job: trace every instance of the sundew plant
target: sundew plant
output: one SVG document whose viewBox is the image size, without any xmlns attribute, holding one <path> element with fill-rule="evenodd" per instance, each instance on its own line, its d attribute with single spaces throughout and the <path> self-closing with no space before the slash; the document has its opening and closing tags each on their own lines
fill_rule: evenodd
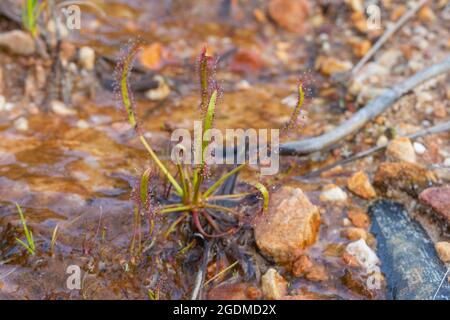
<svg viewBox="0 0 450 320">
<path fill-rule="evenodd" d="M 215 62 L 212 57 L 207 55 L 206 48 L 200 53 L 198 70 L 200 86 L 202 125 L 202 141 L 201 145 L 202 159 L 199 165 L 176 164 L 176 175 L 172 174 L 169 169 L 160 159 L 146 139 L 140 129 L 135 110 L 136 104 L 129 86 L 129 76 L 136 56 L 141 46 L 141 42 L 132 42 L 127 48 L 116 69 L 117 82 L 116 89 L 120 104 L 126 112 L 128 120 L 142 144 L 147 151 L 151 159 L 161 173 L 169 182 L 173 190 L 170 195 L 171 202 L 158 208 L 156 214 L 179 213 L 180 217 L 168 228 L 167 234 L 175 230 L 177 225 L 190 216 L 197 231 L 205 237 L 220 237 L 231 234 L 237 230 L 239 226 L 223 230 L 218 222 L 208 211 L 212 210 L 231 215 L 237 218 L 239 214 L 235 209 L 218 204 L 218 200 L 237 199 L 253 194 L 259 193 L 263 200 L 263 210 L 267 210 L 269 201 L 269 193 L 266 187 L 260 183 L 254 184 L 255 192 L 251 193 L 227 194 L 217 194 L 218 189 L 226 180 L 239 172 L 247 165 L 246 163 L 238 165 L 212 183 L 207 183 L 207 169 L 204 153 L 210 142 L 205 137 L 205 133 L 213 127 L 219 92 L 219 88 L 214 78 Z M 148 189 L 152 169 L 147 169 L 142 176 L 139 189 L 140 207 L 148 209 L 151 201 Z M 304 98 L 303 88 L 300 84 L 298 102 L 290 120 L 285 129 L 291 128 L 299 115 Z M 208 229 L 203 226 L 204 222 L 208 225 Z"/>
</svg>

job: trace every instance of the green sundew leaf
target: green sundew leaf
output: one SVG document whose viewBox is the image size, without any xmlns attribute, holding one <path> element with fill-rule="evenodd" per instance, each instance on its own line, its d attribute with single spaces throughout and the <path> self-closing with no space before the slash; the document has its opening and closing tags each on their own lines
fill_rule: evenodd
<svg viewBox="0 0 450 320">
<path fill-rule="evenodd" d="M 305 94 L 303 89 L 303 85 L 300 83 L 298 87 L 298 98 L 297 103 L 291 116 L 289 121 L 284 129 L 284 130 L 288 130 L 295 126 L 295 124 L 299 116 L 301 111 L 301 106 L 302 108 L 305 98 Z"/>
<path fill-rule="evenodd" d="M 148 168 L 143 174 L 141 178 L 140 185 L 140 193 L 141 203 L 144 208 L 147 208 L 150 202 L 150 200 L 148 196 L 148 187 L 150 175 L 152 171 L 151 168 Z"/>
<path fill-rule="evenodd" d="M 257 183 L 253 186 L 258 189 L 262 195 L 264 200 L 263 207 L 264 212 L 266 212 L 268 210 L 269 202 L 269 192 L 266 187 L 262 184 L 261 183 Z"/>
<path fill-rule="evenodd" d="M 215 113 L 215 109 L 217 98 L 217 90 L 215 90 L 212 94 L 209 102 L 203 125 L 202 140 L 204 137 L 205 132 L 211 129 L 212 127 Z M 202 164 L 203 162 L 203 154 L 208 144 L 208 141 L 203 141 L 202 146 Z"/>
<path fill-rule="evenodd" d="M 136 127 L 137 121 L 136 123 L 136 118 L 133 110 L 131 100 L 128 91 L 128 86 L 127 82 L 129 63 L 130 63 L 129 58 L 126 58 L 126 60 L 124 63 L 122 75 L 121 74 L 120 88 L 122 95 L 122 101 L 125 107 L 127 114 L 129 122 L 132 126 L 132 127 Z"/>
<path fill-rule="evenodd" d="M 205 106 L 206 106 L 208 93 L 208 58 L 206 54 L 206 47 L 205 47 L 200 57 L 200 76 L 201 96 L 201 105 L 202 111 Z"/>
</svg>

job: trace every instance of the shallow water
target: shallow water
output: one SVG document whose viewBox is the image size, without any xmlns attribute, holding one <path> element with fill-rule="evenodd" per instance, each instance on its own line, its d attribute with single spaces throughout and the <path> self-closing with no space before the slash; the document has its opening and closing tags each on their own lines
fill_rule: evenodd
<svg viewBox="0 0 450 320">
<path fill-rule="evenodd" d="M 139 176 L 151 163 L 127 123 L 121 110 L 117 110 L 114 94 L 99 88 L 94 98 L 81 93 L 74 100 L 75 115 L 63 116 L 40 113 L 26 115 L 30 129 L 21 132 L 13 124 L 20 114 L 19 109 L 0 126 L 0 297 L 11 298 L 147 298 L 147 290 L 157 283 L 163 298 L 188 298 L 196 270 L 177 253 L 189 243 L 184 237 L 175 235 L 168 241 L 158 240 L 155 251 L 161 256 L 145 254 L 137 261 L 128 253 L 133 233 L 133 201 L 130 196 Z M 138 97 L 138 113 L 147 136 L 159 153 L 168 156 L 170 131 L 179 127 L 192 128 L 192 121 L 199 118 L 195 60 L 204 43 L 208 43 L 216 54 L 224 54 L 236 46 L 244 50 L 254 51 L 265 60 L 264 67 L 255 66 L 253 61 L 243 63 L 224 60 L 219 63 L 217 75 L 224 90 L 216 120 L 216 128 L 280 128 L 288 118 L 292 109 L 282 104 L 282 99 L 295 92 L 299 74 L 315 97 L 307 102 L 308 120 L 287 137 L 291 139 L 317 134 L 340 119 L 344 110 L 335 110 L 336 92 L 330 94 L 326 83 L 319 83 L 320 76 L 308 71 L 308 46 L 305 40 L 294 35 L 276 34 L 272 29 L 260 28 L 251 17 L 257 1 L 229 13 L 228 18 L 217 18 L 227 12 L 225 1 L 210 5 L 205 1 L 96 1 L 117 23 L 100 23 L 87 11 L 81 32 L 69 36 L 75 43 L 93 46 L 101 53 L 117 57 L 121 45 L 139 35 L 150 43 L 158 40 L 168 52 L 164 67 L 156 71 L 168 78 L 173 89 L 168 99 L 158 102 L 150 102 Z M 361 298 L 358 294 L 344 287 L 341 280 L 344 273 L 343 263 L 338 255 L 345 242 L 340 235 L 340 224 L 349 206 L 362 206 L 356 199 L 344 206 L 323 207 L 320 241 L 308 250 L 308 255 L 326 264 L 331 280 L 321 284 L 292 279 L 292 287 L 319 293 L 332 298 Z M 271 184 L 283 183 L 301 186 L 314 203 L 318 204 L 318 189 L 326 183 L 344 181 L 333 178 L 299 182 L 293 178 L 318 164 L 301 159 L 283 159 L 281 175 L 266 180 Z M 21 236 L 15 202 L 20 204 L 33 231 L 39 253 L 31 258 L 13 239 Z M 85 272 L 82 290 L 68 290 L 66 286 L 66 267 L 73 264 L 80 265 Z M 291 43 L 291 50 L 295 52 L 286 63 L 277 62 L 273 48 L 267 43 Z M 53 256 L 48 255 L 53 229 L 58 225 L 57 245 Z M 238 90 L 238 82 L 246 78 L 251 84 L 251 90 Z M 253 174 L 245 172 L 241 181 L 256 179 Z M 197 265 L 200 258 L 194 249 L 192 264 Z M 326 113 L 330 104 L 335 111 Z M 237 277 L 245 276 L 240 272 Z"/>
</svg>

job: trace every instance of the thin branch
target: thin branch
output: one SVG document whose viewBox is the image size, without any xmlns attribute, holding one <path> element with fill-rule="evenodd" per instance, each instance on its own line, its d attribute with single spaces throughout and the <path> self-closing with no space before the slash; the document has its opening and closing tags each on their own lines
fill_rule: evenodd
<svg viewBox="0 0 450 320">
<path fill-rule="evenodd" d="M 319 169 L 313 171 L 305 175 L 304 177 L 309 177 L 314 176 L 321 173 L 329 170 L 337 166 L 347 164 L 356 160 L 357 160 L 384 149 L 388 146 L 388 144 L 384 144 L 379 146 L 373 147 L 358 153 L 350 157 L 323 167 Z M 416 139 L 416 138 L 432 134 L 442 133 L 443 132 L 450 131 L 450 121 L 448 121 L 423 130 L 418 131 L 414 133 L 405 136 L 411 139 Z"/>
<path fill-rule="evenodd" d="M 288 142 L 280 145 L 280 154 L 285 155 L 305 155 L 328 148 L 364 126 L 368 122 L 379 115 L 395 103 L 401 97 L 422 83 L 450 71 L 450 56 L 448 56 L 441 62 L 433 65 L 419 72 L 397 85 L 390 89 L 385 90 L 381 95 L 371 101 L 364 107 L 357 112 L 350 118 L 334 129 L 322 135 L 300 141 Z"/>
</svg>

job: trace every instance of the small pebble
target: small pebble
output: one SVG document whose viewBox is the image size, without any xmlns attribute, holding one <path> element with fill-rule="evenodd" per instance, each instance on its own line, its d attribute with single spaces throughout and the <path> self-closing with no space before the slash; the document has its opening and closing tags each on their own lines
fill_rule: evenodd
<svg viewBox="0 0 450 320">
<path fill-rule="evenodd" d="M 236 88 L 238 90 L 243 91 L 251 89 L 251 84 L 246 80 L 242 80 L 237 83 Z"/>
<path fill-rule="evenodd" d="M 75 115 L 76 114 L 75 110 L 69 108 L 63 103 L 59 101 L 52 101 L 52 104 L 51 104 L 53 112 L 60 115 L 65 116 Z"/>
<path fill-rule="evenodd" d="M 420 143 L 416 142 L 414 142 L 413 145 L 415 152 L 420 155 L 424 154 L 426 151 L 426 149 L 424 145 Z"/>
<path fill-rule="evenodd" d="M 80 48 L 79 55 L 79 61 L 82 67 L 90 71 L 94 69 L 95 59 L 95 52 L 92 48 L 85 46 Z"/>
<path fill-rule="evenodd" d="M 14 125 L 17 130 L 23 131 L 27 131 L 29 129 L 28 120 L 26 118 L 22 117 L 19 117 L 14 123 Z"/>
<path fill-rule="evenodd" d="M 450 167 L 450 158 L 446 158 L 444 161 L 444 166 L 446 167 Z"/>
</svg>

